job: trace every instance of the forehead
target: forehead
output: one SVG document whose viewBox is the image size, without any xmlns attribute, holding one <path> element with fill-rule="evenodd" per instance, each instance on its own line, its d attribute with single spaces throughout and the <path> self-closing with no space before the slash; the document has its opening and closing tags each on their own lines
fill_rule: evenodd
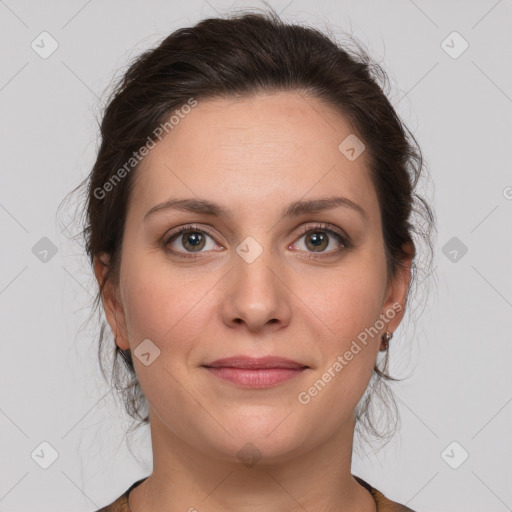
<svg viewBox="0 0 512 512">
<path fill-rule="evenodd" d="M 280 92 L 241 99 L 217 98 L 198 102 L 147 155 L 139 166 L 130 208 L 141 217 L 151 207 L 172 197 L 183 198 L 195 197 L 208 198 L 220 203 L 228 203 L 234 209 L 260 205 L 266 200 L 280 205 L 302 198 L 324 197 L 328 195 L 343 195 L 363 206 L 370 216 L 376 213 L 376 196 L 369 176 L 367 151 L 352 161 L 338 148 L 344 140 L 355 135 L 355 130 L 343 116 L 331 107 L 314 98 L 291 92 Z"/>
</svg>

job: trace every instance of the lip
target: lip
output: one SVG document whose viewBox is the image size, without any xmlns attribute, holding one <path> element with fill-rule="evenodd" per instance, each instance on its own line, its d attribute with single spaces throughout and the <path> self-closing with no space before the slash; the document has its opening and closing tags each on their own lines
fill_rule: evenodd
<svg viewBox="0 0 512 512">
<path fill-rule="evenodd" d="M 303 369 L 308 366 L 287 358 L 272 356 L 257 357 L 241 356 L 233 356 L 216 360 L 203 366 L 216 368 L 221 367 L 225 367 L 245 369 Z"/>
<path fill-rule="evenodd" d="M 286 358 L 270 356 L 257 358 L 242 356 L 233 357 L 220 359 L 203 366 L 213 375 L 223 380 L 234 383 L 240 386 L 252 388 L 263 388 L 270 387 L 289 380 L 303 373 L 303 371 L 309 368 L 308 366 Z"/>
</svg>

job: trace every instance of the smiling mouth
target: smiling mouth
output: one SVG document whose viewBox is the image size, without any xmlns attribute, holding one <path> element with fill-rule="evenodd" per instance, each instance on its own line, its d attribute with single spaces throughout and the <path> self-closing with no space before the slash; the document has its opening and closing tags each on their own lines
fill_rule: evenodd
<svg viewBox="0 0 512 512">
<path fill-rule="evenodd" d="M 289 380 L 301 374 L 308 367 L 298 368 L 259 368 L 253 369 L 229 367 L 205 367 L 210 373 L 223 380 L 229 381 L 236 384 L 248 387 L 258 388 L 269 387 Z"/>
<path fill-rule="evenodd" d="M 257 357 L 241 356 L 235 356 L 217 360 L 202 366 L 219 379 L 233 383 L 243 387 L 256 388 L 264 388 L 273 386 L 287 381 L 303 373 L 309 366 L 287 358 L 272 356 Z"/>
</svg>

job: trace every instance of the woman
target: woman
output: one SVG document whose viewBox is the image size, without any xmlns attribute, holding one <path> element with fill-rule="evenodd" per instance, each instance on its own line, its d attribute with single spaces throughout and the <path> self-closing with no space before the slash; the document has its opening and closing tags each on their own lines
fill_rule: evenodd
<svg viewBox="0 0 512 512">
<path fill-rule="evenodd" d="M 88 184 L 86 247 L 100 287 L 99 296 L 115 340 L 115 351 L 134 380 L 124 390 L 128 412 L 150 424 L 154 471 L 101 511 L 261 511 L 410 511 L 350 472 L 355 431 L 378 431 L 369 414 L 369 398 L 385 385 L 390 340 L 403 318 L 416 269 L 414 235 L 429 237 L 412 222 L 412 213 L 419 212 L 428 228 L 435 222 L 430 206 L 414 192 L 422 167 L 421 152 L 397 116 L 373 74 L 385 75 L 362 51 L 350 53 L 318 30 L 282 22 L 274 12 L 265 14 L 245 13 L 226 19 L 212 18 L 170 34 L 159 46 L 138 57 L 125 74 L 106 108 L 101 127 L 102 144 Z M 140 416 L 140 407 L 148 406 L 148 415 Z"/>
</svg>

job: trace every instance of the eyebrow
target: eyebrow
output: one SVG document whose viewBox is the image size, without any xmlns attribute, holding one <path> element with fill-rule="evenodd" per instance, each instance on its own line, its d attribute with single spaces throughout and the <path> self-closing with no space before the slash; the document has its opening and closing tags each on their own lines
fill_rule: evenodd
<svg viewBox="0 0 512 512">
<path fill-rule="evenodd" d="M 310 200 L 300 200 L 289 204 L 281 211 L 280 220 L 303 214 L 310 214 L 324 211 L 340 207 L 348 208 L 359 213 L 366 222 L 368 222 L 368 217 L 365 211 L 360 205 L 345 197 L 329 197 Z M 223 218 L 230 218 L 234 216 L 233 211 L 225 206 L 219 205 L 208 200 L 191 198 L 189 199 L 171 199 L 155 206 L 146 212 L 143 219 L 145 221 L 151 216 L 160 211 L 174 210 L 193 213 L 213 215 Z"/>
</svg>

